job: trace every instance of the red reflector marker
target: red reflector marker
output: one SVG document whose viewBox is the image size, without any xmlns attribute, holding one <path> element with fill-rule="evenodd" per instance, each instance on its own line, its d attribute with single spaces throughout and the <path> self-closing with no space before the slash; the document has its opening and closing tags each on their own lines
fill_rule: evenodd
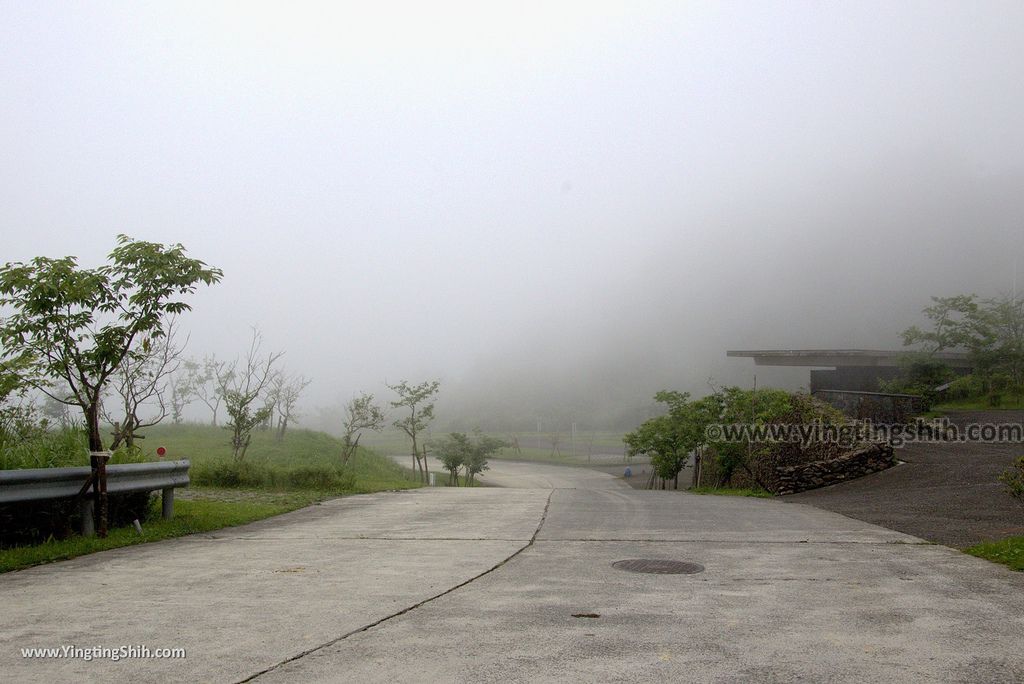
<svg viewBox="0 0 1024 684">
<path fill-rule="evenodd" d="M 166 453 L 166 449 L 163 447 L 159 447 L 157 450 L 157 454 L 159 457 L 163 457 Z"/>
</svg>

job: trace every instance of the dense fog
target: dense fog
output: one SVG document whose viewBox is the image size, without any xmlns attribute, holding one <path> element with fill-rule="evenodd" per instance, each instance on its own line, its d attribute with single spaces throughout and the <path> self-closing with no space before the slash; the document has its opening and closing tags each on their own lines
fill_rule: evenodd
<svg viewBox="0 0 1024 684">
<path fill-rule="evenodd" d="M 191 356 L 238 356 L 256 325 L 289 370 L 314 379 L 303 399 L 303 424 L 329 426 L 335 409 L 361 389 L 385 396 L 384 381 L 442 379 L 439 421 L 464 428 L 527 429 L 539 418 L 553 426 L 576 420 L 589 429 L 629 426 L 647 414 L 654 391 L 670 387 L 700 394 L 713 385 L 753 383 L 753 361 L 726 357 L 726 349 L 900 348 L 900 331 L 916 321 L 931 295 L 999 295 L 1016 287 L 1024 232 L 1024 6 L 1019 3 L 637 3 L 435 4 L 162 4 L 0 4 L 1 262 L 74 254 L 84 266 L 100 265 L 119 235 L 185 245 L 189 254 L 224 270 L 224 282 L 198 291 L 182 323 Z M 807 370 L 757 368 L 758 385 L 805 386 Z"/>
</svg>

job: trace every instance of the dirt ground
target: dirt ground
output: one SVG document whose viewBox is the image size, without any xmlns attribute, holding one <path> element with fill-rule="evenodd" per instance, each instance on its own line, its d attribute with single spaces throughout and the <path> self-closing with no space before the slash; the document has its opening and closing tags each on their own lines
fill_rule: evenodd
<svg viewBox="0 0 1024 684">
<path fill-rule="evenodd" d="M 1017 458 L 1024 455 L 1024 443 L 942 443 L 938 444 L 911 444 L 897 451 L 897 458 L 905 463 L 884 471 L 842 484 L 783 497 L 783 500 L 808 504 L 957 548 L 967 547 L 980 542 L 1024 534 L 1024 504 L 1009 496 L 997 478 Z M 963 411 L 949 414 L 950 421 L 961 426 L 968 423 L 1024 423 L 1024 411 Z"/>
</svg>

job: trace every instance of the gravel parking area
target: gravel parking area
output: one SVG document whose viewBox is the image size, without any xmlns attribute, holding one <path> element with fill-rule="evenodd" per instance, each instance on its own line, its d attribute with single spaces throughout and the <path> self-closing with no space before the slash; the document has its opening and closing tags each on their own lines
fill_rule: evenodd
<svg viewBox="0 0 1024 684">
<path fill-rule="evenodd" d="M 896 467 L 846 483 L 783 497 L 783 500 L 812 505 L 953 547 L 962 548 L 981 542 L 1024 534 L 1024 505 L 1009 496 L 997 478 L 1017 457 L 1024 455 L 1024 443 L 942 443 L 938 444 L 911 444 L 897 451 L 897 458 L 904 462 Z M 1024 411 L 963 411 L 949 414 L 950 421 L 956 424 L 1024 422 Z"/>
</svg>

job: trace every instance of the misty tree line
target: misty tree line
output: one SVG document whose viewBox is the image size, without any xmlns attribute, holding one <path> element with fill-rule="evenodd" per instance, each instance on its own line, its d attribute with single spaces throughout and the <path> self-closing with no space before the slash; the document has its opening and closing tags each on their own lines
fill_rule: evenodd
<svg viewBox="0 0 1024 684">
<path fill-rule="evenodd" d="M 992 406 L 1000 406 L 1005 392 L 1020 397 L 1024 392 L 1024 298 L 1013 293 L 983 300 L 972 294 L 947 297 L 932 297 L 932 304 L 922 310 L 929 321 L 928 327 L 911 326 L 902 333 L 904 345 L 916 349 L 902 359 L 902 376 L 882 385 L 887 391 L 919 394 L 929 403 L 938 398 L 936 388 L 948 382 L 945 393 L 950 400 L 984 396 Z M 950 350 L 966 351 L 973 367 L 970 375 L 959 377 L 935 354 Z"/>
<path fill-rule="evenodd" d="M 211 355 L 200 362 L 184 358 L 185 343 L 178 340 L 176 317 L 192 307 L 177 298 L 194 293 L 199 284 L 213 285 L 222 279 L 222 272 L 186 255 L 183 246 L 137 241 L 121 234 L 105 265 L 90 269 L 80 267 L 75 257 L 52 258 L 37 257 L 26 263 L 6 263 L 0 270 L 0 305 L 9 313 L 0 320 L 0 438 L 16 437 L 48 419 L 68 427 L 75 424 L 68 409 L 77 407 L 82 413 L 92 454 L 135 447 L 143 429 L 158 424 L 169 416 L 178 424 L 187 405 L 199 400 L 212 409 L 212 423 L 217 424 L 219 407 L 224 406 L 235 459 L 243 459 L 254 429 L 273 429 L 280 440 L 296 418 L 296 402 L 310 381 L 303 376 L 289 373 L 279 364 L 283 352 L 261 353 L 262 335 L 254 328 L 247 351 L 235 361 L 220 361 Z M 113 427 L 108 443 L 101 431 L 101 421 Z M 41 408 L 36 406 L 32 390 L 46 398 Z"/>
<path fill-rule="evenodd" d="M 136 353 L 125 357 L 109 376 L 109 381 L 100 395 L 99 412 L 103 422 L 112 428 L 107 449 L 114 451 L 121 447 L 135 448 L 137 440 L 145 439 L 143 430 L 169 419 L 175 424 L 183 423 L 185 410 L 190 404 L 201 403 L 211 410 L 211 425 L 219 425 L 219 412 L 223 409 L 227 419 L 223 426 L 230 431 L 233 454 L 237 460 L 243 460 L 254 430 L 272 430 L 276 440 L 282 441 L 289 426 L 298 422 L 297 403 L 310 380 L 302 375 L 290 373 L 280 362 L 284 352 L 261 354 L 262 334 L 254 328 L 247 351 L 233 361 L 222 361 L 212 355 L 199 360 L 184 356 L 184 344 L 179 344 L 177 326 L 173 318 L 164 322 L 164 335 L 143 338 Z M 76 424 L 68 409 L 74 404 L 74 394 L 66 381 L 45 386 L 41 414 L 50 421 L 68 428 Z"/>
<path fill-rule="evenodd" d="M 11 262 L 0 268 L 0 407 L 0 439 L 18 438 L 50 420 L 68 427 L 75 423 L 69 409 L 80 409 L 92 454 L 103 454 L 121 447 L 134 448 L 142 430 L 168 418 L 180 424 L 187 406 L 198 401 L 210 410 L 212 424 L 217 425 L 223 409 L 235 459 L 243 460 L 254 429 L 272 430 L 282 440 L 289 426 L 297 421 L 296 403 L 311 380 L 288 372 L 281 363 L 283 352 L 263 352 L 260 330 L 254 328 L 245 353 L 228 362 L 211 355 L 198 360 L 184 357 L 185 342 L 179 341 L 175 318 L 192 307 L 180 298 L 194 293 L 199 285 L 214 285 L 224 277 L 222 271 L 187 256 L 183 246 L 139 241 L 120 234 L 106 264 L 84 269 L 73 255 L 61 258 L 36 257 L 28 262 Z M 415 465 L 426 476 L 425 452 L 420 452 L 420 434 L 433 418 L 433 403 L 439 381 L 413 385 L 403 382 L 391 387 L 399 396 L 391 405 L 409 412 L 394 423 L 411 437 Z M 381 428 L 385 416 L 370 395 L 362 395 L 347 406 L 343 460 L 347 462 L 357 447 L 362 430 Z M 101 431 L 102 422 L 114 428 L 108 443 Z M 41 408 L 36 404 L 33 392 L 46 398 Z"/>
</svg>

